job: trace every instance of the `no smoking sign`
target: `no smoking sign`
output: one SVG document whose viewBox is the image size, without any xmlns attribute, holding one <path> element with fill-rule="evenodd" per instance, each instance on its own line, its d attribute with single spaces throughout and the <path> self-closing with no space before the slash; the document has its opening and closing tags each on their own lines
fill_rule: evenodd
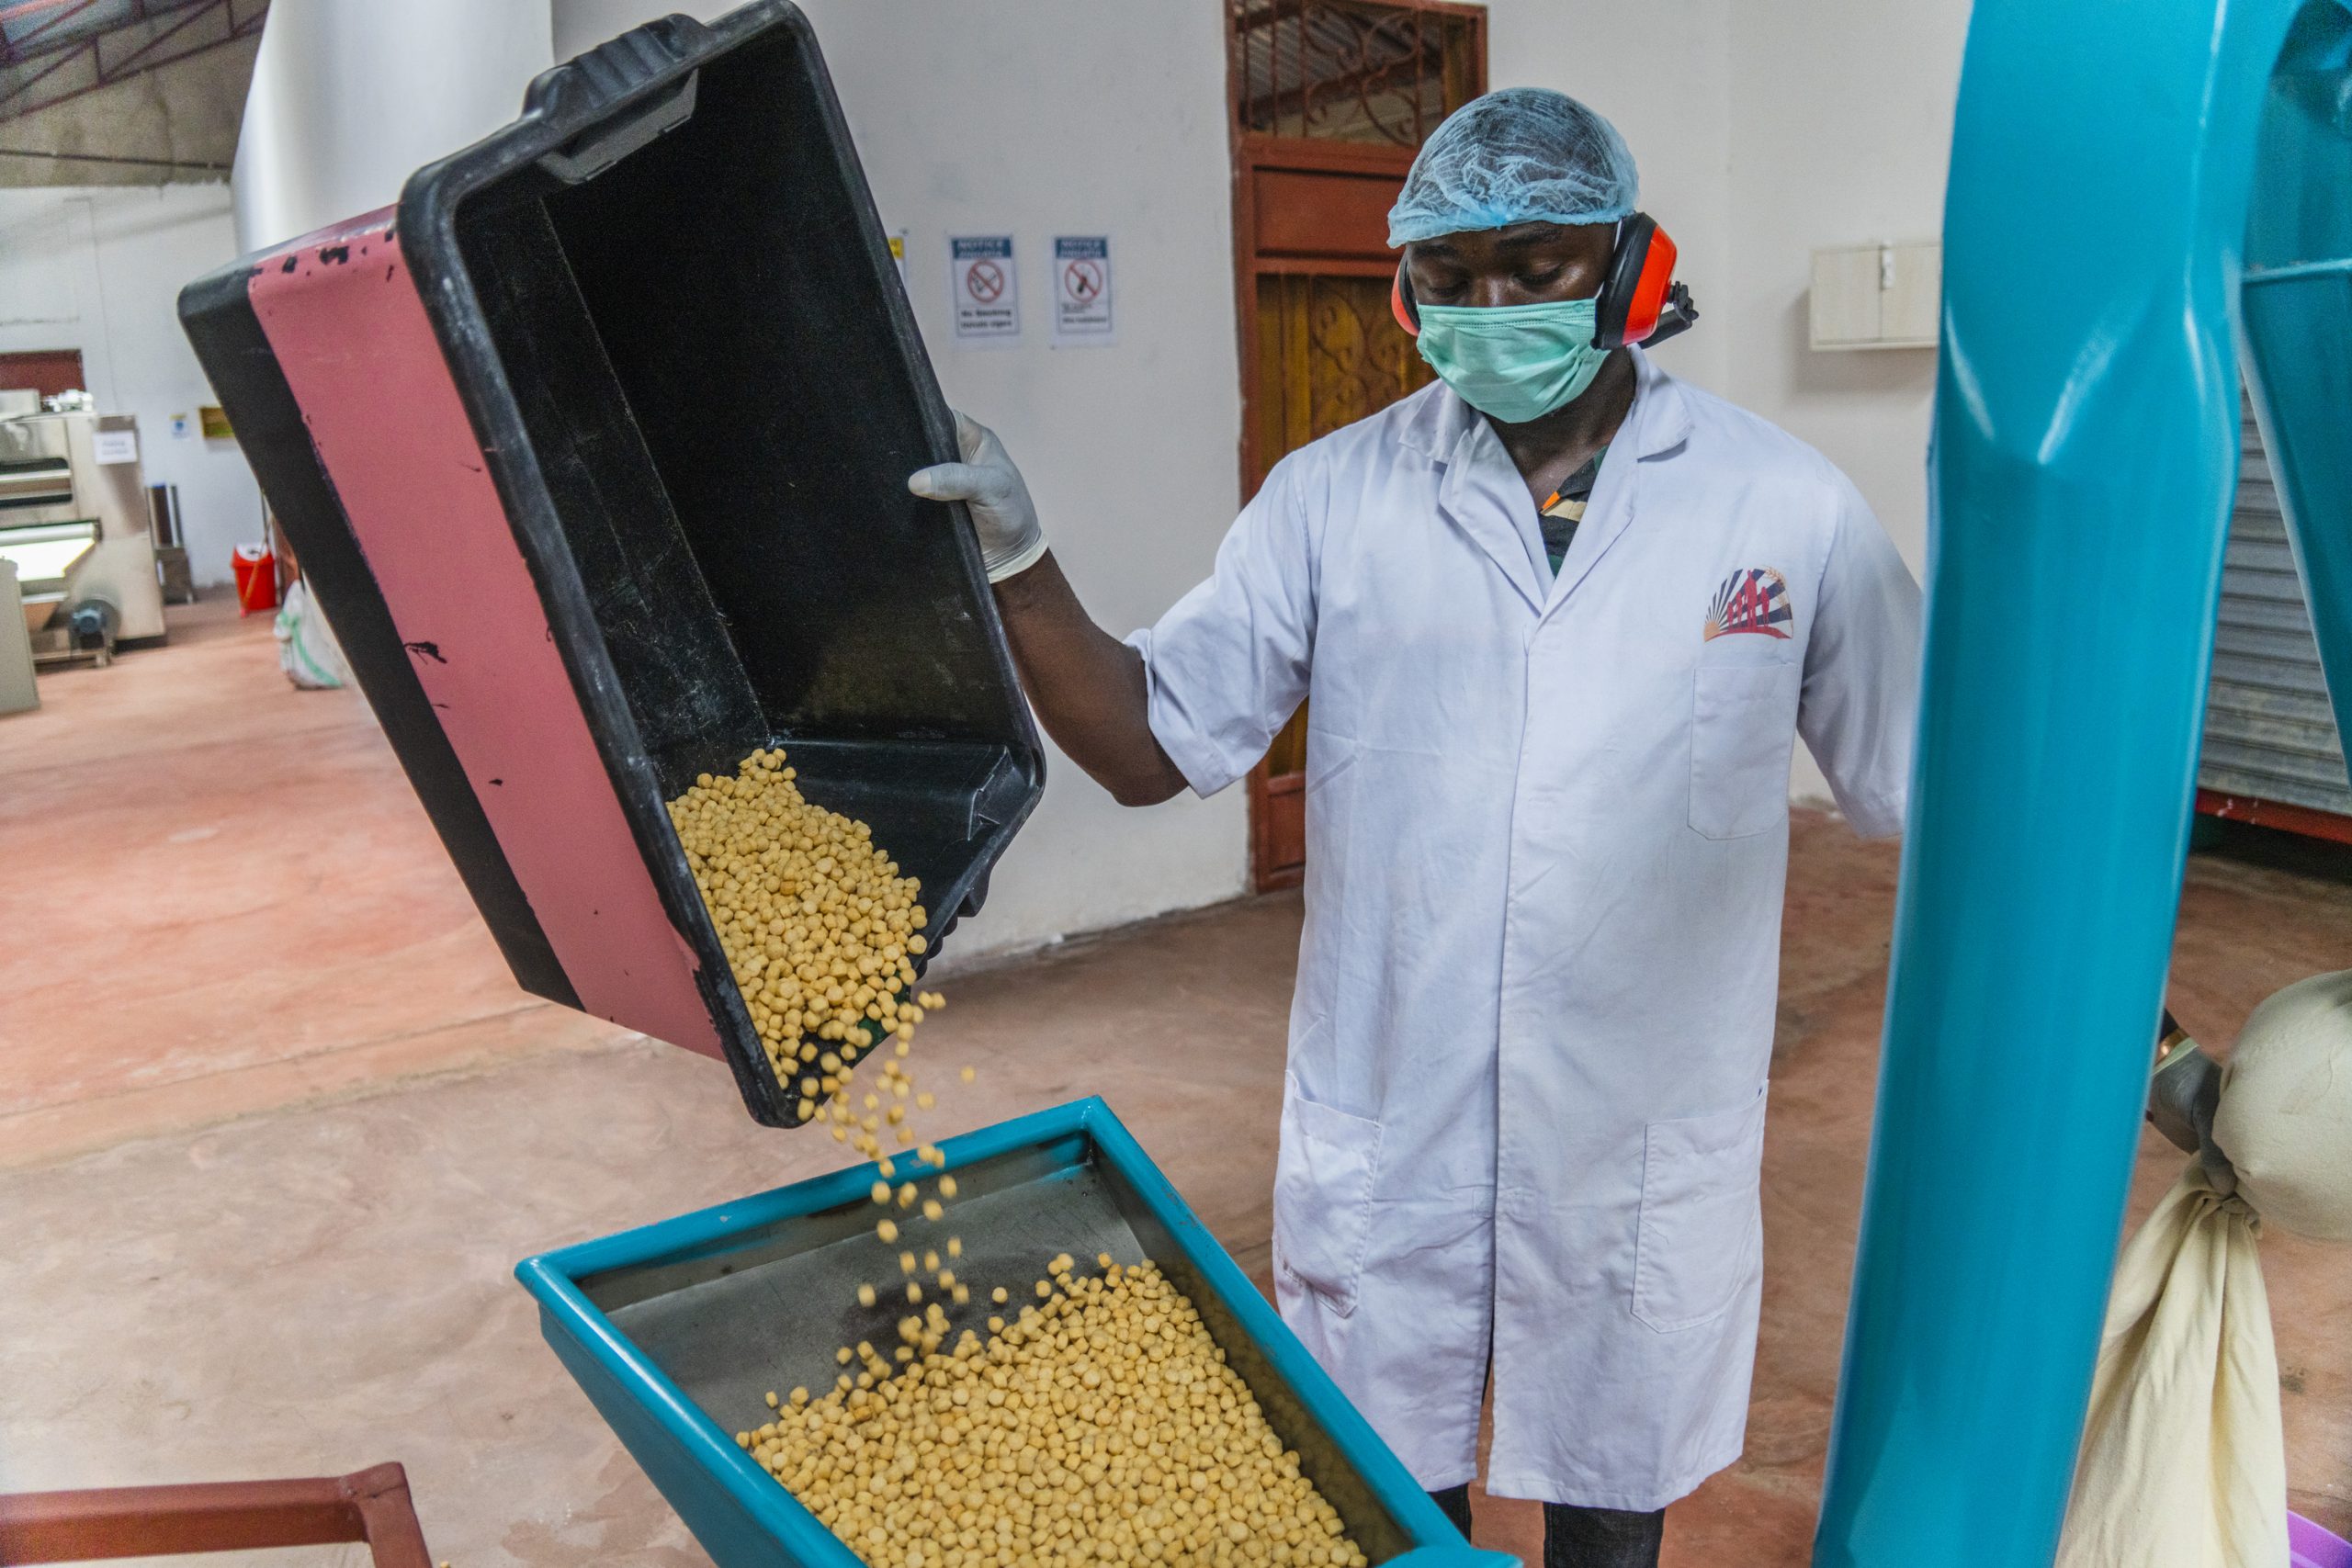
<svg viewBox="0 0 2352 1568">
<path fill-rule="evenodd" d="M 956 342 L 979 346 L 1009 346 L 1019 338 L 1018 270 L 1015 264 L 1013 237 L 1007 235 L 949 236 L 951 304 Z"/>
<path fill-rule="evenodd" d="M 1055 293 L 1053 337 L 1057 345 L 1103 345 L 1114 338 L 1112 272 L 1108 237 L 1097 236 L 1057 236 L 1053 243 Z"/>
</svg>

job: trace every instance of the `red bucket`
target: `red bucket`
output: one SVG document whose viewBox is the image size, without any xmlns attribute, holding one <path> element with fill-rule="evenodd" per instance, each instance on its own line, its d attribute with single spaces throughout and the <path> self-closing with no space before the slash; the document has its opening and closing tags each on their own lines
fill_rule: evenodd
<svg viewBox="0 0 2352 1568">
<path fill-rule="evenodd" d="M 235 584 L 242 615 L 271 610 L 278 607 L 275 557 L 266 544 L 235 546 L 233 556 Z"/>
</svg>

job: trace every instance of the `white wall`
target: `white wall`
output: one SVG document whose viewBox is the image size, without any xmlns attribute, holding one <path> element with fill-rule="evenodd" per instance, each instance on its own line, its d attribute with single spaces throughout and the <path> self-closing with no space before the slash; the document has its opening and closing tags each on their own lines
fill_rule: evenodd
<svg viewBox="0 0 2352 1568">
<path fill-rule="evenodd" d="M 807 8 L 820 38 L 886 225 L 909 231 L 912 299 L 948 399 L 996 428 L 1022 464 L 1059 560 L 1097 620 L 1118 632 L 1148 623 L 1209 570 L 1216 545 L 1238 509 L 1240 407 L 1231 261 L 1230 185 L 1220 7 L 1213 3 L 1122 6 L 1113 28 L 1098 0 L 1046 0 L 966 8 L 967 25 L 950 26 L 933 0 L 809 0 Z M 1239 786 L 1207 803 L 1185 797 L 1148 811 L 1127 811 L 1057 754 L 1046 799 L 995 879 L 985 915 L 957 947 L 966 955 L 1216 900 L 1241 891 L 1247 879 L 1247 801 Z M 1014 233 L 1025 336 L 1012 350 L 956 349 L 947 309 L 946 233 Z M 1112 235 L 1116 344 L 1086 350 L 1048 347 L 1049 245 L 1054 233 Z"/>
<path fill-rule="evenodd" d="M 260 491 L 234 443 L 204 440 L 197 429 L 196 411 L 214 399 L 177 321 L 175 298 L 182 286 L 237 256 L 227 186 L 178 185 L 157 188 L 47 187 L 0 190 L 0 351 L 77 348 L 100 411 L 138 415 L 145 479 L 179 485 L 191 570 L 199 584 L 225 583 L 232 580 L 231 553 L 236 544 L 262 538 Z M 170 425 L 173 414 L 188 416 L 189 434 L 175 439 Z"/>
<path fill-rule="evenodd" d="M 552 59 L 549 0 L 308 0 L 274 7 L 264 33 L 245 107 L 233 175 L 241 249 L 250 252 L 391 203 L 409 173 L 503 126 L 519 113 L 525 87 Z"/>
<path fill-rule="evenodd" d="M 1812 352 L 1805 344 L 1811 250 L 1820 245 L 1939 237 L 1952 115 L 1969 9 L 1968 0 L 1920 0 L 1892 6 L 1867 0 L 1806 0 L 1805 5 L 1731 7 L 1730 163 L 1727 252 L 1736 261 L 1721 307 L 1708 322 L 1729 344 L 1728 395 L 1818 447 L 1856 481 L 1916 571 L 1924 572 L 1927 533 L 1925 457 L 1937 362 L 1933 349 Z M 1826 785 L 1800 747 L 1793 789 L 1802 797 L 1826 798 Z"/>
</svg>

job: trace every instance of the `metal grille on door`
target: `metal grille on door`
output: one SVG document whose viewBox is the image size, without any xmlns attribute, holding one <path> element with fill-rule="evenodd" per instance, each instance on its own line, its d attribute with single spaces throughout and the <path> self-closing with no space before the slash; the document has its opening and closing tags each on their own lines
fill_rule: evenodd
<svg viewBox="0 0 2352 1568">
<path fill-rule="evenodd" d="M 2235 801 L 2274 803 L 2352 817 L 2352 791 L 2304 597 L 2260 434 L 2249 402 L 2242 414 L 2242 467 L 2229 536 L 2199 781 L 2201 790 L 2234 799 L 2220 815 L 2259 818 L 2258 810 L 2237 807 Z"/>
</svg>

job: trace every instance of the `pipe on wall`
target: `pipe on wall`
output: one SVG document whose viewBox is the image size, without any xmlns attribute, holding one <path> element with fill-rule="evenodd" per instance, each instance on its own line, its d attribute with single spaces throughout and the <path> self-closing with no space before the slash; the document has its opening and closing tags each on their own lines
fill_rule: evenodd
<svg viewBox="0 0 2352 1568">
<path fill-rule="evenodd" d="M 256 57 L 232 177 L 238 246 L 246 254 L 393 201 L 409 173 L 494 130 L 517 116 L 528 81 L 553 62 L 548 0 L 283 0 L 273 6 Z"/>
</svg>

